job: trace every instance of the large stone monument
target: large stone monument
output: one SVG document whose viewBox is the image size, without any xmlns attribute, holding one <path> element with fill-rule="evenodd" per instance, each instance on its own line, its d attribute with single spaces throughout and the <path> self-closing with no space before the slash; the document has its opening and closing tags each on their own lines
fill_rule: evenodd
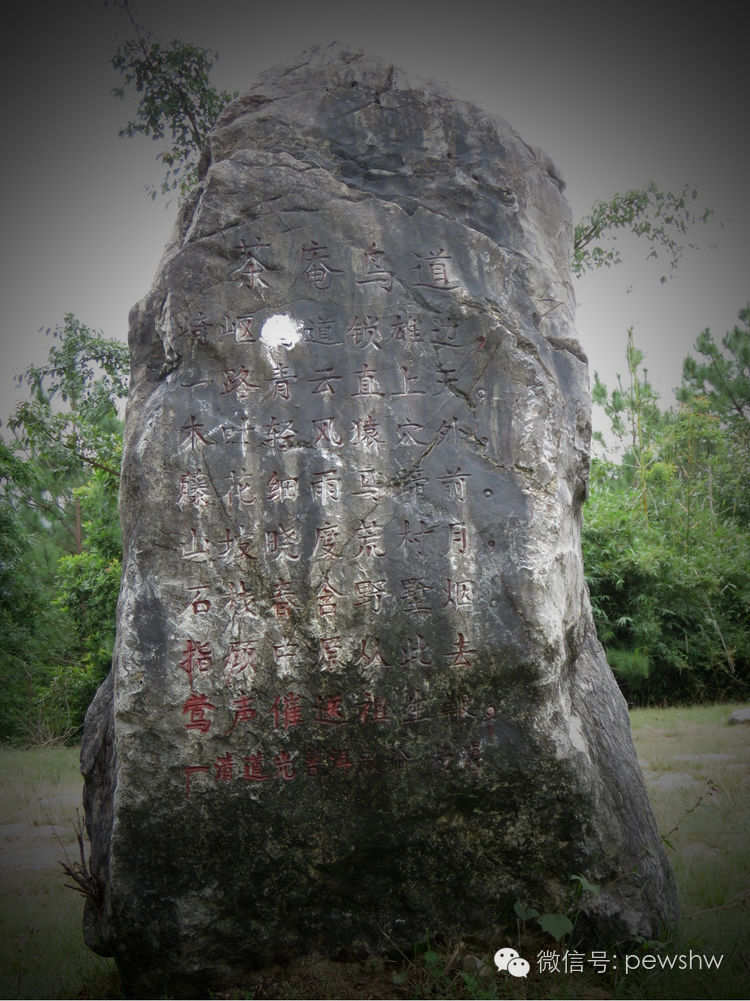
<svg viewBox="0 0 750 1001">
<path fill-rule="evenodd" d="M 603 885 L 579 925 L 619 937 L 654 936 L 676 913 L 675 892 L 635 759 L 626 709 L 595 636 L 582 568 L 580 530 L 589 454 L 590 416 L 586 359 L 575 339 L 570 215 L 554 165 L 500 120 L 375 60 L 334 47 L 305 53 L 294 66 L 271 71 L 225 111 L 211 134 L 200 183 L 183 208 L 150 293 L 131 313 L 132 386 L 127 415 L 121 504 L 125 562 L 113 675 L 89 710 L 83 752 L 92 871 L 102 892 L 89 902 L 84 926 L 89 945 L 117 958 L 129 991 L 182 991 L 228 982 L 243 970 L 312 951 L 335 957 L 407 945 L 430 933 L 501 945 L 516 902 L 559 911 L 574 872 Z"/>
</svg>

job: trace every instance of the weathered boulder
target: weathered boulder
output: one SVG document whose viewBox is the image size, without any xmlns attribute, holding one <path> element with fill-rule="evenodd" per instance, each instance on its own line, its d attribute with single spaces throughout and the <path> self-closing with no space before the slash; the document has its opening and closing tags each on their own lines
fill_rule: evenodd
<svg viewBox="0 0 750 1001">
<path fill-rule="evenodd" d="M 727 721 L 730 725 L 750 724 L 750 707 L 743 707 L 732 712 Z"/>
<path fill-rule="evenodd" d="M 313 951 L 332 957 L 405 946 L 431 932 L 499 946 L 517 900 L 550 911 L 562 910 L 574 872 L 603 885 L 585 908 L 588 925 L 603 935 L 652 937 L 677 914 L 675 891 L 636 761 L 625 707 L 595 636 L 582 569 L 580 526 L 587 481 L 590 427 L 587 363 L 574 335 L 570 214 L 553 164 L 500 120 L 375 60 L 334 47 L 306 52 L 294 66 L 271 71 L 223 113 L 210 138 L 202 180 L 182 211 L 150 293 L 131 313 L 132 386 L 127 413 L 121 503 L 125 562 L 111 694 L 103 691 L 88 718 L 84 758 L 93 870 L 103 891 L 87 908 L 86 937 L 93 948 L 116 956 L 128 988 L 142 994 L 226 983 L 245 969 Z"/>
</svg>

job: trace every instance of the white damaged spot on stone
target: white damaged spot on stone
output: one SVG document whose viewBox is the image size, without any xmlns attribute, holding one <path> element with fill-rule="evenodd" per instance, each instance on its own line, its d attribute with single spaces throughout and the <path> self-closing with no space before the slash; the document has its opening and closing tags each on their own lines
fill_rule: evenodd
<svg viewBox="0 0 750 1001">
<path fill-rule="evenodd" d="M 260 341 L 269 348 L 283 347 L 289 349 L 293 348 L 302 338 L 303 323 L 286 314 L 274 314 L 265 321 L 261 330 Z"/>
</svg>

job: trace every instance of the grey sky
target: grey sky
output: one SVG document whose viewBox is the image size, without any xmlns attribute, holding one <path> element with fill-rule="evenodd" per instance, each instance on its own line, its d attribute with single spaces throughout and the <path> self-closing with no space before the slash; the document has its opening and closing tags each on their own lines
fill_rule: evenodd
<svg viewBox="0 0 750 1001">
<path fill-rule="evenodd" d="M 172 1 L 147 4 L 144 18 L 163 41 L 178 37 L 219 51 L 215 83 L 244 92 L 264 68 L 293 60 L 307 45 L 336 39 L 391 60 L 413 74 L 438 80 L 508 120 L 528 142 L 542 147 L 563 173 L 575 219 L 596 200 L 653 180 L 661 187 L 679 190 L 686 181 L 698 187 L 702 203 L 714 208 L 716 223 L 697 232 L 704 250 L 688 254 L 674 279 L 660 287 L 660 266 L 643 262 L 646 247 L 626 247 L 626 264 L 578 282 L 578 334 L 592 364 L 609 383 L 622 369 L 626 330 L 632 326 L 651 376 L 665 401 L 679 380 L 682 358 L 706 325 L 720 337 L 750 297 L 746 235 L 750 230 L 750 200 L 745 189 L 748 159 L 747 88 L 739 15 L 719 3 L 701 9 L 699 22 L 672 5 L 646 7 L 536 3 L 430 2 L 325 3 L 321 0 L 253 4 L 216 0 L 210 4 Z M 6 141 L 3 159 L 3 310 L 0 325 L 0 418 L 13 407 L 13 374 L 46 356 L 48 345 L 37 329 L 56 325 L 67 311 L 108 336 L 126 338 L 128 309 L 147 292 L 177 210 L 149 200 L 143 185 L 160 182 L 156 145 L 147 139 L 118 139 L 130 108 L 110 95 L 119 80 L 109 63 L 122 22 L 115 9 L 93 2 L 40 8 L 18 4 L 14 32 L 2 65 Z"/>
</svg>

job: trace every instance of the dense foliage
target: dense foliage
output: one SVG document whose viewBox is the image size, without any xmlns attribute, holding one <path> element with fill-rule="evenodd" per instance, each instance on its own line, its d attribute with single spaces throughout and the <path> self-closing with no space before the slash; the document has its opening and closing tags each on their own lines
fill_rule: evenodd
<svg viewBox="0 0 750 1001">
<path fill-rule="evenodd" d="M 678 407 L 662 411 L 642 367 L 643 357 L 629 334 L 626 353 L 627 375 L 610 393 L 596 377 L 593 397 L 608 416 L 615 446 L 593 458 L 590 496 L 584 512 L 584 559 L 597 629 L 620 684 L 631 704 L 661 704 L 747 697 L 750 685 L 750 331 L 750 308 L 740 312 L 741 323 L 717 345 L 708 330 L 696 340 L 696 355 L 685 358 Z"/>
<path fill-rule="evenodd" d="M 4 681 L 5 700 L 0 705 L 0 731 L 3 740 L 38 743 L 78 734 L 86 707 L 110 667 L 114 636 L 114 617 L 121 572 L 121 538 L 116 504 L 123 433 L 117 403 L 127 395 L 128 351 L 123 343 L 106 339 L 68 314 L 60 327 L 48 332 L 53 340 L 46 365 L 29 367 L 22 378 L 29 388 L 30 398 L 19 405 L 8 423 L 12 436 L 0 443 L 0 625 L 5 644 Z"/>
</svg>

